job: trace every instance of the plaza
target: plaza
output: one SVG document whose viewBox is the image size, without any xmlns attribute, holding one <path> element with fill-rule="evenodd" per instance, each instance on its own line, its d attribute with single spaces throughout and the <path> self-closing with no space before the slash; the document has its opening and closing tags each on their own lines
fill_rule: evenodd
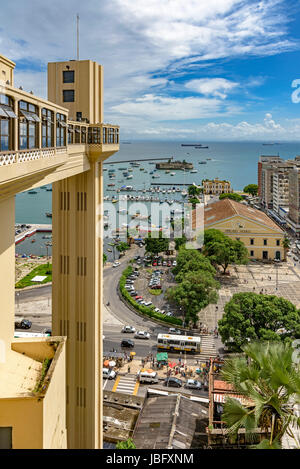
<svg viewBox="0 0 300 469">
<path fill-rule="evenodd" d="M 216 305 L 212 304 L 209 305 L 199 313 L 199 321 L 210 330 L 214 329 L 224 313 L 224 309 L 225 305 L 235 293 L 244 292 L 251 292 L 268 294 L 283 297 L 293 303 L 298 308 L 300 308 L 300 268 L 289 260 L 287 262 L 279 264 L 250 263 L 247 265 L 240 265 L 230 266 L 228 271 L 231 275 L 227 276 L 219 275 L 218 280 L 221 285 L 219 292 L 219 298 Z"/>
</svg>

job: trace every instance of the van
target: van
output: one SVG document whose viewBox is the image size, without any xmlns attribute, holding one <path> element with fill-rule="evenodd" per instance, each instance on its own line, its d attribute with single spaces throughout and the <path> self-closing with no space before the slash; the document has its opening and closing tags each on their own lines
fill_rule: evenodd
<svg viewBox="0 0 300 469">
<path fill-rule="evenodd" d="M 153 371 L 142 370 L 138 372 L 138 378 L 140 383 L 157 384 L 159 380 L 158 381 L 158 377 L 157 372 Z"/>
</svg>

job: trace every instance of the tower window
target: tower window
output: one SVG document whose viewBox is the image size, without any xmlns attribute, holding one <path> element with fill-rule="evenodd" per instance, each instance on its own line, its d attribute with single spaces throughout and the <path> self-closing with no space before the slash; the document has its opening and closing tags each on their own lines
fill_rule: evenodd
<svg viewBox="0 0 300 469">
<path fill-rule="evenodd" d="M 74 78 L 74 71 L 69 71 L 70 70 L 66 71 L 63 71 L 63 83 L 74 83 L 75 79 Z"/>
<path fill-rule="evenodd" d="M 73 90 L 63 90 L 63 102 L 74 102 L 75 98 L 75 91 Z"/>
</svg>

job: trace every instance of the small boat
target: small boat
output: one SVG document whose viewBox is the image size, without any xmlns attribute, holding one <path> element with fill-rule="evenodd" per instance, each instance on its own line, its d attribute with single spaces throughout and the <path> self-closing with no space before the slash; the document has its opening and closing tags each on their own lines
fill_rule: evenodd
<svg viewBox="0 0 300 469">
<path fill-rule="evenodd" d="M 107 249 L 108 252 L 112 252 L 112 250 L 111 249 Z"/>
<path fill-rule="evenodd" d="M 207 164 L 207 162 L 205 161 L 199 161 L 199 164 Z"/>
<path fill-rule="evenodd" d="M 52 218 L 52 213 L 48 212 L 45 213 L 46 217 L 51 218 Z"/>
<path fill-rule="evenodd" d="M 209 160 L 213 160 L 211 158 L 207 158 L 207 162 Z"/>
<path fill-rule="evenodd" d="M 45 190 L 47 191 L 51 191 L 52 193 L 52 188 L 48 188 L 48 189 Z"/>
<path fill-rule="evenodd" d="M 199 172 L 195 169 L 194 169 L 189 172 L 193 173 L 195 173 Z"/>
<path fill-rule="evenodd" d="M 182 196 L 185 197 L 189 194 L 188 193 L 186 190 L 183 190 L 181 193 Z"/>
<path fill-rule="evenodd" d="M 29 193 L 27 194 L 36 194 L 39 192 L 32 190 L 27 192 Z"/>
<path fill-rule="evenodd" d="M 109 185 L 108 183 L 108 187 L 112 187 L 116 185 L 114 183 L 110 183 Z"/>
<path fill-rule="evenodd" d="M 37 240 L 33 239 L 32 238 L 31 243 L 33 243 Z"/>
<path fill-rule="evenodd" d="M 166 174 L 170 173 L 170 170 L 166 170 L 165 173 Z"/>
<path fill-rule="evenodd" d="M 173 172 L 169 174 L 171 175 L 169 176 L 175 176 L 175 173 Z"/>
</svg>

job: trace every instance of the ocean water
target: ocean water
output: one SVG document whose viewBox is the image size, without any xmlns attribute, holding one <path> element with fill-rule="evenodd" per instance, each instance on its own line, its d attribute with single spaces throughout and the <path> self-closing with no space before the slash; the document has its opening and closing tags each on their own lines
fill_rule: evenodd
<svg viewBox="0 0 300 469">
<path fill-rule="evenodd" d="M 120 143 L 120 151 L 107 160 L 104 166 L 108 170 L 104 172 L 104 195 L 113 196 L 118 196 L 115 190 L 125 185 L 133 186 L 137 192 L 127 192 L 132 195 L 144 195 L 140 191 L 148 188 L 154 183 L 158 185 L 168 184 L 165 189 L 174 187 L 178 184 L 184 184 L 201 183 L 202 179 L 211 179 L 216 177 L 230 181 L 234 190 L 242 190 L 246 184 L 257 183 L 257 163 L 260 155 L 280 155 L 283 159 L 293 158 L 300 153 L 300 143 L 285 143 L 269 146 L 265 146 L 258 142 L 215 142 L 193 141 L 189 143 L 208 145 L 209 149 L 196 149 L 192 147 L 182 147 L 180 142 L 134 141 L 130 144 Z M 24 223 L 47 224 L 51 223 L 51 219 L 46 216 L 46 212 L 52 212 L 52 192 L 40 187 L 37 194 L 19 193 L 16 197 L 16 223 Z M 150 158 L 172 158 L 176 160 L 185 160 L 192 163 L 197 173 L 174 171 L 176 175 L 171 176 L 163 171 L 157 171 L 152 174 L 149 173 L 155 169 L 155 164 L 144 160 Z M 184 201 L 180 193 L 160 194 L 160 198 L 168 198 L 173 200 Z M 119 168 L 132 168 L 133 179 L 127 179 Z M 133 168 L 126 160 L 137 160 L 141 163 L 140 167 Z M 115 169 L 116 176 L 113 180 L 109 179 L 109 169 Z M 207 164 L 199 164 L 199 161 L 207 161 Z M 22 252 L 21 243 L 18 248 L 18 252 Z M 109 188 L 108 183 L 116 185 Z M 34 251 L 34 242 L 30 247 Z M 152 178 L 159 173 L 159 178 Z M 119 164 L 110 164 L 117 161 Z M 144 171 L 139 170 L 144 167 Z"/>
</svg>

